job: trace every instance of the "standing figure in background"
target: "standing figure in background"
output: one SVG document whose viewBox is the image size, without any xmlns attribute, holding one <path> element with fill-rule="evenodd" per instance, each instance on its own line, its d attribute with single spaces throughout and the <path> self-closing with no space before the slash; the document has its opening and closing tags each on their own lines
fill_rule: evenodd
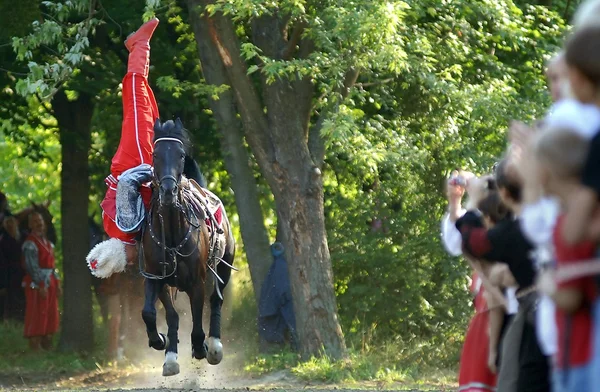
<svg viewBox="0 0 600 392">
<path fill-rule="evenodd" d="M 23 241 L 23 236 L 19 229 L 18 220 L 13 216 L 6 216 L 3 222 L 4 233 L 0 235 L 0 252 L 5 264 L 5 275 L 6 291 L 4 313 L 5 319 L 14 321 L 23 322 L 24 318 L 25 304 L 25 298 L 22 283 L 24 272 L 21 262 L 22 253 L 21 248 Z"/>
<path fill-rule="evenodd" d="M 53 335 L 58 331 L 59 323 L 58 300 L 60 293 L 59 281 L 55 269 L 54 246 L 45 236 L 45 224 L 41 214 L 34 212 L 29 217 L 29 224 L 30 232 L 23 245 L 23 254 L 26 273 L 23 283 L 25 290 L 26 306 L 25 317 L 24 336 L 29 339 L 30 350 L 36 351 L 42 348 L 47 350 L 51 348 Z"/>
</svg>

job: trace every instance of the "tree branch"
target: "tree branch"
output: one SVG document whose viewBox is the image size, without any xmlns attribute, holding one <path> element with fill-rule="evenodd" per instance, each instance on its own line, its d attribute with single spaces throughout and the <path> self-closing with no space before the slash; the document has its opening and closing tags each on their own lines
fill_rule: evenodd
<svg viewBox="0 0 600 392">
<path fill-rule="evenodd" d="M 292 35 L 288 40 L 287 46 L 283 52 L 281 56 L 283 60 L 289 60 L 292 56 L 296 50 L 296 48 L 299 44 L 306 27 L 306 23 L 303 21 L 298 24 L 298 25 L 294 27 Z"/>
<path fill-rule="evenodd" d="M 309 149 L 315 165 L 321 169 L 323 165 L 325 153 L 325 142 L 321 134 L 322 127 L 326 119 L 330 114 L 338 111 L 340 103 L 348 96 L 359 75 L 359 69 L 352 67 L 346 72 L 342 87 L 337 91 L 340 96 L 339 101 L 325 108 L 320 114 L 316 124 L 310 129 L 309 138 Z"/>
<path fill-rule="evenodd" d="M 211 52 L 208 56 L 213 56 L 219 60 L 225 68 L 245 130 L 246 138 L 257 158 L 264 163 L 274 161 L 274 148 L 268 132 L 269 126 L 264 113 L 260 98 L 247 73 L 247 68 L 241 56 L 240 45 L 232 21 L 219 12 L 210 18 L 206 12 L 198 16 L 197 8 L 205 9 L 213 0 L 186 0 L 192 17 L 197 24 L 196 38 L 199 44 Z M 206 62 L 202 61 L 204 67 Z"/>
</svg>

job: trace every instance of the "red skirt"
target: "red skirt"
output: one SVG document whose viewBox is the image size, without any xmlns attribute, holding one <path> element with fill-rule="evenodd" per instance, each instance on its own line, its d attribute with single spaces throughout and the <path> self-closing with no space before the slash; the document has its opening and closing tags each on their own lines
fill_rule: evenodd
<svg viewBox="0 0 600 392">
<path fill-rule="evenodd" d="M 58 331 L 59 323 L 58 298 L 57 288 L 59 283 L 53 275 L 48 290 L 47 296 L 43 298 L 39 289 L 31 289 L 30 284 L 31 280 L 29 276 L 26 276 L 24 281 L 25 285 L 25 295 L 26 301 L 25 316 L 24 335 L 26 338 L 40 336 L 52 335 Z"/>
<path fill-rule="evenodd" d="M 495 391 L 496 381 L 496 375 L 489 370 L 487 366 L 487 362 L 489 349 L 488 327 L 489 321 L 489 312 L 484 311 L 476 313 L 470 323 L 466 334 L 460 361 L 459 382 L 459 392 L 488 392 Z"/>
</svg>

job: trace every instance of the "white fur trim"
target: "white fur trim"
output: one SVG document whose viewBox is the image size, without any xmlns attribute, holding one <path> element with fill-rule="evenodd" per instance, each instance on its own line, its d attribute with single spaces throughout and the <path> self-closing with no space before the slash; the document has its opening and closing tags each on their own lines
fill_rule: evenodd
<svg viewBox="0 0 600 392">
<path fill-rule="evenodd" d="M 178 354 L 174 352 L 166 352 L 165 359 L 165 363 L 173 362 L 177 362 L 177 360 Z"/>
<path fill-rule="evenodd" d="M 116 238 L 112 238 L 98 244 L 91 250 L 86 259 L 88 267 L 93 275 L 99 278 L 107 278 L 116 273 L 123 272 L 127 265 L 125 249 L 125 244 Z"/>
</svg>

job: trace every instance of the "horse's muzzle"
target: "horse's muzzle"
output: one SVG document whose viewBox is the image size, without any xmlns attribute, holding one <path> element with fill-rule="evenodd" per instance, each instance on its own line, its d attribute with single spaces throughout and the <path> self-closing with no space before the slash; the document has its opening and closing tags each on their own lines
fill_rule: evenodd
<svg viewBox="0 0 600 392">
<path fill-rule="evenodd" d="M 176 196 L 178 192 L 178 185 L 176 180 L 169 178 L 161 180 L 159 190 L 160 200 L 161 204 L 166 205 L 172 205 L 176 199 Z"/>
</svg>

